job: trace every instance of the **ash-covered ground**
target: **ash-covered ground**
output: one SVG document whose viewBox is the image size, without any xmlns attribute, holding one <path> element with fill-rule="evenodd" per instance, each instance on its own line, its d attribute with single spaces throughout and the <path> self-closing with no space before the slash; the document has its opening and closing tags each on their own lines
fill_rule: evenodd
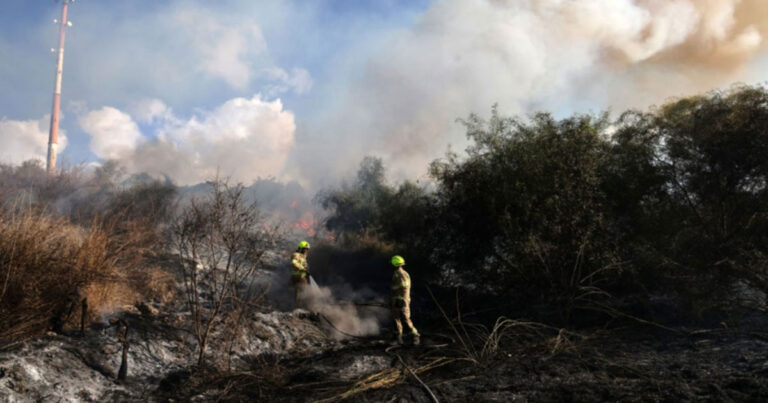
<svg viewBox="0 0 768 403">
<path fill-rule="evenodd" d="M 740 329 L 659 328 L 630 323 L 620 328 L 567 330 L 521 321 L 509 321 L 503 331 L 493 333 L 471 325 L 452 327 L 442 320 L 414 317 L 423 334 L 422 346 L 392 346 L 386 310 L 379 307 L 345 307 L 327 293 L 321 293 L 311 311 L 292 308 L 286 274 L 278 270 L 258 273 L 272 286 L 262 309 L 247 318 L 244 332 L 235 340 L 226 339 L 224 329 L 214 333 L 207 368 L 196 368 L 196 342 L 189 328 L 189 312 L 182 302 L 127 307 L 91 325 L 83 337 L 76 329 L 59 334 L 51 332 L 41 338 L 5 347 L 0 353 L 0 399 L 13 402 L 140 401 L 376 401 L 532 401 L 765 401 L 768 396 L 768 333 L 758 325 Z M 129 324 L 127 378 L 117 381 L 123 349 L 117 319 Z M 354 315 L 354 321 L 340 321 L 343 315 Z M 760 316 L 755 323 L 766 323 Z"/>
</svg>

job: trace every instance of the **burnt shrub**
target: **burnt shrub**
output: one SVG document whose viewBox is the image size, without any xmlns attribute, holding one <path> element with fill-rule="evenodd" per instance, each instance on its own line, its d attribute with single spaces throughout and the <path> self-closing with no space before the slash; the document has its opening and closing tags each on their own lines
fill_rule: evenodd
<svg viewBox="0 0 768 403">
<path fill-rule="evenodd" d="M 191 331 L 197 339 L 197 366 L 202 367 L 206 359 L 206 352 L 212 334 L 221 328 L 226 329 L 230 351 L 235 340 L 239 340 L 248 315 L 256 310 L 264 292 L 256 284 L 255 270 L 262 265 L 261 259 L 267 250 L 272 249 L 282 240 L 278 228 L 269 225 L 255 202 L 249 204 L 244 197 L 245 188 L 242 184 L 231 185 L 225 180 L 216 179 L 209 182 L 210 189 L 207 195 L 201 199 L 194 198 L 176 213 L 168 232 L 171 243 L 177 254 L 183 277 L 183 284 L 187 305 L 191 312 Z"/>
</svg>

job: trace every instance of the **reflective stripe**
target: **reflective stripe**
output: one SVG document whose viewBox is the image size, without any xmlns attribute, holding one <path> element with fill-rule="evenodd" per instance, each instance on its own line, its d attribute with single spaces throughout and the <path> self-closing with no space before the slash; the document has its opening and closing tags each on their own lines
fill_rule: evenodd
<svg viewBox="0 0 768 403">
<path fill-rule="evenodd" d="M 302 277 L 306 276 L 307 272 L 307 263 L 306 259 L 302 254 L 297 252 L 298 253 L 293 253 L 291 261 L 291 272 L 292 276 L 297 277 Z"/>
</svg>

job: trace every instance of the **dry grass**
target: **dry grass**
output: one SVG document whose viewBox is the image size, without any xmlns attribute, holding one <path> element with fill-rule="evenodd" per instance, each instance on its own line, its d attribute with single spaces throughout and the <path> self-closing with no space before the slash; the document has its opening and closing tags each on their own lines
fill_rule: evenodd
<svg viewBox="0 0 768 403">
<path fill-rule="evenodd" d="M 582 338 L 584 337 L 561 328 L 556 328 L 542 323 L 498 317 L 492 327 L 474 323 L 466 323 L 462 319 L 458 293 L 458 288 L 456 294 L 456 307 L 457 315 L 455 319 L 450 318 L 445 310 L 438 302 L 431 290 L 427 288 L 430 295 L 451 329 L 458 344 L 456 353 L 460 359 L 471 362 L 476 365 L 486 365 L 501 355 L 503 341 L 523 337 L 544 340 L 549 354 L 555 354 L 561 351 L 572 349 L 573 345 L 571 338 Z M 553 338 L 552 333 L 557 333 Z"/>
<path fill-rule="evenodd" d="M 157 267 L 152 267 L 142 270 L 136 270 L 132 271 L 129 279 L 133 289 L 137 291 L 145 300 L 148 299 L 163 303 L 167 303 L 175 299 L 178 290 L 176 281 L 173 275 L 164 269 Z"/>
<path fill-rule="evenodd" d="M 407 367 L 399 367 L 395 368 L 389 368 L 362 378 L 349 387 L 339 393 L 335 394 L 331 397 L 315 401 L 318 403 L 323 402 L 327 403 L 341 401 L 352 398 L 366 391 L 383 388 L 390 388 L 403 382 L 407 379 L 409 371 Z M 427 363 L 411 370 L 413 374 L 418 375 L 449 364 L 456 360 L 444 357 L 438 357 Z M 329 390 L 321 388 L 316 388 L 318 392 L 334 391 L 338 388 L 333 388 Z"/>
<path fill-rule="evenodd" d="M 131 231 L 130 225 L 117 219 L 107 222 L 95 221 L 87 228 L 72 224 L 67 219 L 51 217 L 34 209 L 10 212 L 0 211 L 0 341 L 20 340 L 41 334 L 50 328 L 61 329 L 78 316 L 80 302 L 87 297 L 90 314 L 102 314 L 138 300 L 140 293 L 135 279 L 142 277 L 132 275 L 146 254 L 146 243 L 142 231 Z"/>
<path fill-rule="evenodd" d="M 82 294 L 87 300 L 91 313 L 102 317 L 123 309 L 124 307 L 133 305 L 142 299 L 142 295 L 130 284 L 124 281 L 97 281 L 84 286 Z"/>
</svg>

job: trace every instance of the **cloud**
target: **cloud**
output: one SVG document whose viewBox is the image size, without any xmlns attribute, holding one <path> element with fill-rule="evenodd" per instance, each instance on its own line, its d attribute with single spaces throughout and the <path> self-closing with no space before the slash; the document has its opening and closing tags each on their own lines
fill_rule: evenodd
<svg viewBox="0 0 768 403">
<path fill-rule="evenodd" d="M 429 161 L 442 155 L 448 144 L 463 146 L 466 142 L 462 128 L 454 121 L 473 112 L 484 114 L 497 102 L 504 113 L 521 114 L 540 109 L 562 114 L 580 111 L 644 107 L 671 97 L 704 91 L 744 78 L 745 65 L 765 54 L 768 12 L 763 0 L 540 0 L 518 1 L 493 0 L 477 1 L 448 0 L 433 3 L 413 27 L 392 33 L 365 64 L 360 78 L 347 82 L 345 88 L 336 91 L 337 104 L 327 108 L 311 129 L 298 133 L 305 138 L 298 146 L 294 158 L 308 178 L 318 182 L 323 176 L 345 174 L 365 153 L 384 157 L 396 175 L 412 177 L 423 174 Z M 360 63 L 352 58 L 349 63 Z"/>
<path fill-rule="evenodd" d="M 90 112 L 80 118 L 81 127 L 91 138 L 91 150 L 101 158 L 117 159 L 131 172 L 144 172 L 155 175 L 167 175 L 177 183 L 184 185 L 198 183 L 212 178 L 217 174 L 247 183 L 259 177 L 278 176 L 282 172 L 288 155 L 294 146 L 295 121 L 292 112 L 284 110 L 280 100 L 268 101 L 262 99 L 259 94 L 249 98 L 234 98 L 209 111 L 201 111 L 189 118 L 182 119 L 169 113 L 169 108 L 159 108 L 163 101 L 151 100 L 144 103 L 150 112 L 141 116 L 146 120 L 148 116 L 158 116 L 150 111 L 162 110 L 165 117 L 155 128 L 150 136 L 142 135 L 133 117 L 114 108 L 106 107 Z"/>
<path fill-rule="evenodd" d="M 130 107 L 131 114 L 139 123 L 150 124 L 157 120 L 164 121 L 173 119 L 173 110 L 161 100 L 152 98 L 145 98 L 133 103 Z"/>
<path fill-rule="evenodd" d="M 91 151 L 100 158 L 107 159 L 121 160 L 130 156 L 141 143 L 145 140 L 139 130 L 138 126 L 129 115 L 113 107 L 105 107 L 89 112 L 79 117 L 79 123 L 82 129 L 91 136 L 90 147 Z"/>
<path fill-rule="evenodd" d="M 241 21 L 234 25 L 226 25 L 212 17 L 211 14 L 198 9 L 182 9 L 177 11 L 174 20 L 178 28 L 191 42 L 189 49 L 196 54 L 199 62 L 196 66 L 197 70 L 215 77 L 221 78 L 231 86 L 238 89 L 246 89 L 252 78 L 252 73 L 255 63 L 253 59 L 265 55 L 267 51 L 267 46 L 260 28 L 254 21 Z"/>
<path fill-rule="evenodd" d="M 307 70 L 300 68 L 293 68 L 290 73 L 281 68 L 274 67 L 263 70 L 261 75 L 274 83 L 267 85 L 267 92 L 273 95 L 277 95 L 286 92 L 291 91 L 297 94 L 302 94 L 307 92 L 312 88 L 313 82 L 311 75 Z"/>
<path fill-rule="evenodd" d="M 19 164 L 24 161 L 29 160 L 34 160 L 45 161 L 47 156 L 48 139 L 50 120 L 50 115 L 37 120 L 11 120 L 4 118 L 0 119 L 0 162 L 11 164 Z M 59 130 L 58 151 L 60 153 L 67 147 L 67 139 L 66 134 L 63 130 Z"/>
<path fill-rule="evenodd" d="M 67 41 L 67 54 L 65 62 L 65 95 L 87 100 L 89 104 L 119 106 L 129 109 L 128 105 L 141 98 L 160 98 L 178 110 L 186 111 L 193 106 L 206 104 L 211 99 L 228 99 L 243 93 L 266 92 L 265 85 L 286 85 L 285 76 L 265 76 L 260 72 L 281 68 L 270 52 L 260 21 L 268 20 L 272 14 L 279 15 L 283 6 L 256 5 L 247 3 L 240 5 L 198 1 L 169 1 L 148 6 L 130 3 L 118 8 L 104 4 L 74 5 L 70 11 L 79 24 L 70 31 Z M 288 81 L 294 89 L 307 90 L 297 81 L 303 78 L 295 72 L 288 72 Z M 54 34 L 48 25 L 41 29 L 40 37 L 53 38 Z"/>
</svg>

